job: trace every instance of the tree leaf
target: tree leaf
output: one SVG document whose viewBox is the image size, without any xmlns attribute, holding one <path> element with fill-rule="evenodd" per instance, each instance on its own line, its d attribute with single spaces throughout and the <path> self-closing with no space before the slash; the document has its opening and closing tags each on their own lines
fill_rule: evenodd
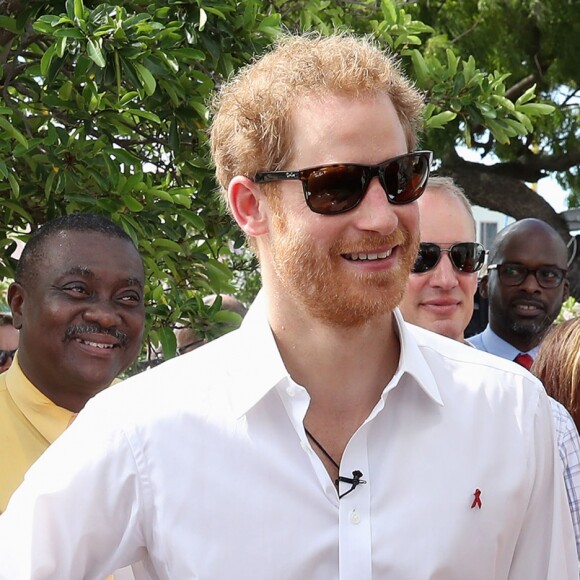
<svg viewBox="0 0 580 580">
<path fill-rule="evenodd" d="M 165 358 L 171 358 L 176 355 L 177 346 L 176 337 L 172 329 L 167 327 L 162 327 L 157 330 L 159 338 Z"/>
<path fill-rule="evenodd" d="M 46 51 L 42 57 L 40 63 L 40 71 L 43 77 L 48 76 L 48 72 L 53 58 L 55 54 L 56 49 L 56 45 L 51 45 Z"/>
<path fill-rule="evenodd" d="M 101 50 L 101 40 L 89 39 L 87 43 L 87 54 L 96 65 L 101 68 L 105 67 L 106 63 L 105 59 Z"/>
<path fill-rule="evenodd" d="M 7 30 L 13 33 L 18 33 L 18 25 L 16 19 L 6 16 L 0 16 L 0 28 Z"/>
<path fill-rule="evenodd" d="M 0 127 L 6 131 L 9 135 L 17 141 L 24 147 L 27 149 L 29 148 L 28 142 L 25 136 L 12 125 L 5 117 L 0 115 Z"/>
<path fill-rule="evenodd" d="M 149 70 L 143 65 L 139 63 L 134 63 L 135 69 L 142 83 L 146 93 L 150 96 L 154 94 L 156 87 L 156 83 L 155 79 Z"/>
<path fill-rule="evenodd" d="M 203 31 L 207 22 L 207 15 L 206 11 L 202 8 L 200 9 L 199 24 L 199 31 Z"/>
<path fill-rule="evenodd" d="M 149 120 L 155 123 L 160 124 L 161 122 L 160 118 L 152 112 L 144 110 L 138 109 L 127 109 L 126 112 Z"/>
<path fill-rule="evenodd" d="M 83 4 L 82 0 L 74 0 L 74 17 L 78 19 L 79 20 L 84 20 L 86 19 L 85 12 L 85 8 Z"/>
<path fill-rule="evenodd" d="M 138 212 L 143 211 L 144 207 L 140 202 L 133 197 L 129 195 L 122 195 L 121 198 L 125 204 L 131 211 Z"/>
<path fill-rule="evenodd" d="M 180 253 L 182 250 L 181 246 L 175 242 L 171 240 L 162 238 L 155 238 L 153 241 L 154 246 L 166 248 Z"/>
<path fill-rule="evenodd" d="M 441 128 L 451 121 L 457 117 L 457 114 L 451 111 L 444 111 L 440 113 L 429 117 L 426 121 L 426 127 L 429 129 Z"/>
</svg>

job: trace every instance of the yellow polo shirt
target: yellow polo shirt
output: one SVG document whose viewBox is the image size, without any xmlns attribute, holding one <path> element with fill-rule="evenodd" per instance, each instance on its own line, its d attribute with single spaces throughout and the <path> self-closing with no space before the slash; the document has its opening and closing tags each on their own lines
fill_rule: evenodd
<svg viewBox="0 0 580 580">
<path fill-rule="evenodd" d="M 19 365 L 17 353 L 12 364 L 6 372 L 0 374 L 0 515 L 5 510 L 12 494 L 21 483 L 27 470 L 54 441 L 60 436 L 76 417 L 76 413 L 58 406 L 44 395 L 26 378 Z M 119 574 L 119 578 L 134 578 L 129 567 L 120 572 L 125 571 L 126 577 Z M 106 580 L 113 580 L 113 576 L 109 576 Z"/>
<path fill-rule="evenodd" d="M 0 375 L 0 514 L 4 511 L 12 494 L 22 481 L 27 470 L 58 436 L 62 434 L 76 416 L 73 412 L 56 405 L 39 391 L 26 377 L 19 366 L 17 354 L 10 368 Z"/>
</svg>

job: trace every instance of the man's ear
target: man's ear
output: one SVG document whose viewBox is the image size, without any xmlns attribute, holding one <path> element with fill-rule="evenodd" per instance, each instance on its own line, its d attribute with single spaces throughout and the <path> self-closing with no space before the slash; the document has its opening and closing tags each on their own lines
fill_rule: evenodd
<svg viewBox="0 0 580 580">
<path fill-rule="evenodd" d="M 251 237 L 257 237 L 269 232 L 269 220 L 268 203 L 258 184 L 246 177 L 242 176 L 237 176 L 232 179 L 228 188 L 228 199 L 230 208 L 235 219 L 239 226 L 245 234 Z"/>
<path fill-rule="evenodd" d="M 479 292 L 481 297 L 487 299 L 488 299 L 488 276 L 486 273 L 481 279 L 479 285 Z"/>
<path fill-rule="evenodd" d="M 22 307 L 24 300 L 24 289 L 19 283 L 13 282 L 9 287 L 7 293 L 7 301 L 12 311 L 13 325 L 16 329 L 22 329 Z"/>
<path fill-rule="evenodd" d="M 563 296 L 562 301 L 566 301 L 570 296 L 570 287 L 569 280 L 565 279 L 563 283 L 564 286 L 563 291 Z"/>
</svg>

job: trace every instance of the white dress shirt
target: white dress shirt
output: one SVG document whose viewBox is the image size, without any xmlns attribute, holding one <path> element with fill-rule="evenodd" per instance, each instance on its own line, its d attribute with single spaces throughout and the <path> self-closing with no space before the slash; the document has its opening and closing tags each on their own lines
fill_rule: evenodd
<svg viewBox="0 0 580 580">
<path fill-rule="evenodd" d="M 562 463 L 562 468 L 569 507 L 571 514 L 575 536 L 576 546 L 580 571 L 580 436 L 574 421 L 568 410 L 559 402 L 549 397 L 551 406 L 558 450 Z M 511 361 L 521 352 L 494 332 L 488 324 L 483 332 L 468 339 L 471 344 L 479 350 L 490 353 Z M 535 359 L 540 349 L 538 345 L 525 353 Z"/>
<path fill-rule="evenodd" d="M 344 477 L 359 469 L 365 482 L 339 500 L 332 481 L 305 435 L 303 421 L 310 401 L 307 390 L 289 378 L 269 327 L 262 298 L 250 310 L 240 330 L 142 374 L 94 398 L 71 426 L 31 469 L 0 520 L 0 577 L 4 580 L 100 580 L 110 571 L 141 559 L 136 579 L 189 580 L 362 580 L 561 580 L 578 578 L 572 527 L 554 444 L 550 405 L 542 387 L 528 372 L 459 343 L 409 325 L 396 313 L 401 343 L 400 365 L 371 414 L 348 443 L 339 470 Z"/>
</svg>

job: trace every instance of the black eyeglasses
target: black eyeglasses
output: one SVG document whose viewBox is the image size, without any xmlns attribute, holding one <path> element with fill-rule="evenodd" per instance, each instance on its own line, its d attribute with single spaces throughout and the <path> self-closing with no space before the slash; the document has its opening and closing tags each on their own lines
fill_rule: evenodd
<svg viewBox="0 0 580 580">
<path fill-rule="evenodd" d="M 377 165 L 366 165 L 345 163 L 318 166 L 296 171 L 275 171 L 258 173 L 253 180 L 257 183 L 266 183 L 281 180 L 301 180 L 306 203 L 313 212 L 325 215 L 333 215 L 347 212 L 358 206 L 364 197 L 373 178 L 377 176 L 390 204 L 398 205 L 410 203 L 418 199 L 423 193 L 427 184 L 433 153 L 429 151 L 419 151 L 398 156 Z"/>
<path fill-rule="evenodd" d="M 464 242 L 454 244 L 449 248 L 442 248 L 438 245 L 434 243 L 420 243 L 418 255 L 411 271 L 418 274 L 427 272 L 435 268 L 439 261 L 443 252 L 447 252 L 454 268 L 460 272 L 469 273 L 474 273 L 481 269 L 485 260 L 485 249 L 481 244 L 473 242 Z"/>
<path fill-rule="evenodd" d="M 506 263 L 504 264 L 493 264 L 488 266 L 487 270 L 497 270 L 501 282 L 508 286 L 517 286 L 523 283 L 530 274 L 533 274 L 539 286 L 545 289 L 553 289 L 559 287 L 562 283 L 568 271 L 554 266 L 543 266 L 536 269 L 530 269 L 520 264 Z"/>
<path fill-rule="evenodd" d="M 0 350 L 0 366 L 1 366 L 5 365 L 9 358 L 13 359 L 16 352 L 16 348 L 15 350 Z"/>
</svg>

